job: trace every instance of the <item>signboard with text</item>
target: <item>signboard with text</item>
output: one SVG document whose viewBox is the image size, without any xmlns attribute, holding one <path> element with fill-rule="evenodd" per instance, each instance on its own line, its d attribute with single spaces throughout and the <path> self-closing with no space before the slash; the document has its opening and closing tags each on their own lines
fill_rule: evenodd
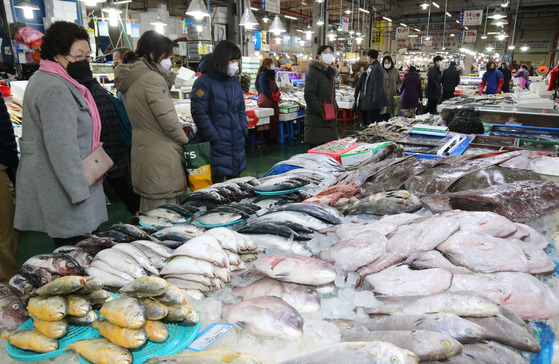
<svg viewBox="0 0 559 364">
<path fill-rule="evenodd" d="M 349 29 L 349 18 L 345 17 L 341 17 L 341 26 L 343 31 L 348 31 Z"/>
<path fill-rule="evenodd" d="M 385 27 L 384 21 L 375 21 L 374 24 L 375 29 L 372 30 L 371 45 L 372 46 L 378 46 L 383 45 L 383 33 L 384 25 Z"/>
<path fill-rule="evenodd" d="M 270 12 L 279 14 L 280 12 L 280 0 L 262 0 L 262 10 L 264 10 Z"/>
<path fill-rule="evenodd" d="M 396 38 L 397 40 L 402 39 L 407 39 L 409 36 L 410 32 L 409 28 L 405 27 L 400 27 L 396 28 Z"/>
<path fill-rule="evenodd" d="M 481 25 L 483 22 L 483 10 L 467 10 L 461 12 L 459 22 L 460 20 L 460 25 L 464 26 L 477 25 Z"/>
<path fill-rule="evenodd" d="M 477 38 L 477 30 L 464 30 L 461 35 L 462 41 L 464 43 L 475 43 Z"/>
</svg>

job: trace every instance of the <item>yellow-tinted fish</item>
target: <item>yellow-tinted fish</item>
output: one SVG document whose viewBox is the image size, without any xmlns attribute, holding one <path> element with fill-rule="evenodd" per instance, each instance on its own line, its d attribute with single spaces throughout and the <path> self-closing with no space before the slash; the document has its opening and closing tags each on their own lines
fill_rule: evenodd
<svg viewBox="0 0 559 364">
<path fill-rule="evenodd" d="M 147 338 L 152 341 L 158 342 L 162 342 L 168 339 L 168 330 L 165 324 L 160 321 L 147 320 L 144 326 L 147 334 Z"/>
<path fill-rule="evenodd" d="M 87 300 L 88 300 L 91 305 L 102 304 L 113 299 L 113 297 L 108 291 L 101 289 L 92 292 L 86 295 Z"/>
<path fill-rule="evenodd" d="M 29 314 L 41 320 L 48 321 L 58 321 L 65 317 L 68 313 L 68 301 L 66 297 L 62 296 L 39 296 L 37 297 L 32 297 L 29 301 L 27 307 Z"/>
<path fill-rule="evenodd" d="M 143 276 L 136 279 L 125 285 L 120 289 L 119 294 L 120 293 L 135 297 L 147 297 L 158 296 L 164 293 L 167 282 L 163 279 L 158 277 L 150 276 Z"/>
<path fill-rule="evenodd" d="M 41 353 L 46 353 L 58 350 L 58 340 L 54 339 L 42 334 L 35 329 L 22 329 L 13 332 L 5 331 L 0 334 L 0 337 L 7 339 L 10 344 L 22 349 L 35 351 Z"/>
<path fill-rule="evenodd" d="M 41 320 L 32 316 L 35 329 L 41 333 L 53 339 L 57 339 L 65 335 L 68 331 L 69 323 L 64 319 L 50 322 Z"/>
<path fill-rule="evenodd" d="M 104 317 L 112 323 L 123 327 L 135 329 L 139 328 L 145 324 L 145 310 L 139 299 L 123 296 L 105 303 L 100 311 L 101 317 Z"/>
<path fill-rule="evenodd" d="M 166 284 L 164 291 L 160 296 L 156 297 L 157 300 L 165 304 L 178 306 L 179 305 L 183 305 L 187 303 L 185 294 L 183 289 L 179 288 L 172 284 Z"/>
<path fill-rule="evenodd" d="M 136 348 L 144 344 L 147 339 L 146 331 L 143 327 L 139 329 L 135 329 L 125 328 L 111 323 L 107 320 L 103 320 L 101 321 L 97 320 L 92 323 L 92 327 L 97 328 L 100 334 L 115 344 L 119 345 L 126 348 Z"/>
<path fill-rule="evenodd" d="M 73 276 L 64 276 L 56 279 L 50 282 L 34 291 L 35 294 L 40 295 L 55 295 L 66 294 L 74 292 L 78 290 L 83 287 L 86 281 L 84 277 L 80 276 Z"/>
<path fill-rule="evenodd" d="M 64 350 L 74 350 L 87 360 L 96 364 L 130 364 L 133 360 L 133 356 L 129 350 L 115 344 L 104 338 L 93 339 L 81 340 L 68 345 Z"/>
<path fill-rule="evenodd" d="M 181 364 L 218 364 L 222 363 L 233 364 L 260 364 L 262 363 L 257 357 L 247 354 L 235 351 L 223 350 L 207 350 L 209 351 L 195 352 L 191 352 L 182 354 L 158 357 L 155 357 L 147 360 L 146 363 L 158 363 Z"/>
<path fill-rule="evenodd" d="M 200 319 L 198 313 L 190 305 L 186 304 L 181 306 L 167 306 L 169 311 L 167 315 L 164 319 L 164 321 L 175 322 L 181 322 L 187 325 L 196 325 Z"/>
<path fill-rule="evenodd" d="M 85 278 L 84 276 L 85 282 L 84 286 L 74 293 L 77 294 L 84 295 L 89 294 L 95 291 L 103 289 L 104 285 L 104 281 L 100 278 L 96 277 L 92 277 L 86 276 Z"/>
<path fill-rule="evenodd" d="M 168 314 L 168 310 L 167 306 L 153 299 L 149 298 L 142 298 L 141 303 L 145 306 L 146 318 L 148 320 L 160 320 L 164 318 Z"/>
<path fill-rule="evenodd" d="M 68 315 L 79 317 L 83 317 L 91 310 L 91 306 L 88 300 L 84 297 L 80 295 L 67 295 L 68 303 L 69 301 Z"/>
<path fill-rule="evenodd" d="M 71 325 L 82 326 L 86 326 L 90 325 L 97 319 L 97 315 L 95 311 L 94 310 L 90 310 L 87 314 L 81 317 L 69 316 L 67 316 L 68 323 Z"/>
</svg>

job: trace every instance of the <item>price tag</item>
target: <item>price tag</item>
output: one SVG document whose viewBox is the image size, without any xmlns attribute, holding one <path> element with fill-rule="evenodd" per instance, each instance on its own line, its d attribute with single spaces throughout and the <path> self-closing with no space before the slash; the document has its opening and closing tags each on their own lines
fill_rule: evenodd
<svg viewBox="0 0 559 364">
<path fill-rule="evenodd" d="M 208 327 L 201 332 L 197 337 L 187 348 L 187 349 L 198 352 L 203 350 L 225 334 L 232 329 L 235 325 L 230 324 L 218 323 L 214 323 Z"/>
</svg>

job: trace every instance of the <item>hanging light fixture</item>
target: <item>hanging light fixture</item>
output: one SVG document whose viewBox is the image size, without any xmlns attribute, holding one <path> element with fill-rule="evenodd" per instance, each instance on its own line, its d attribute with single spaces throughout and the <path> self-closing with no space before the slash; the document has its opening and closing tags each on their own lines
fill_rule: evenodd
<svg viewBox="0 0 559 364">
<path fill-rule="evenodd" d="M 309 24 L 304 32 L 307 40 L 311 40 L 312 38 L 312 34 L 316 32 L 313 30 L 311 25 Z"/>
<path fill-rule="evenodd" d="M 499 10 L 500 9 L 496 9 L 493 13 L 487 16 L 488 18 L 493 19 L 503 19 L 507 17 L 507 15 Z"/>
<path fill-rule="evenodd" d="M 33 19 L 33 11 L 36 10 L 40 10 L 40 8 L 38 5 L 34 4 L 28 0 L 23 0 L 14 5 L 15 8 L 18 8 L 23 10 L 23 14 L 26 19 Z"/>
<path fill-rule="evenodd" d="M 430 4 L 426 1 L 425 1 L 420 5 L 423 10 L 425 10 L 430 7 Z"/>
<path fill-rule="evenodd" d="M 508 23 L 507 19 L 503 19 L 505 18 L 501 19 L 497 19 L 492 21 L 491 25 L 495 26 L 499 26 L 499 27 L 504 25 L 508 24 Z"/>
<path fill-rule="evenodd" d="M 508 34 L 503 32 L 501 32 L 497 34 L 496 37 L 499 40 L 503 40 L 508 37 Z"/>
<path fill-rule="evenodd" d="M 158 15 L 156 20 L 155 21 L 150 23 L 151 25 L 155 26 L 155 29 L 158 33 L 163 34 L 164 32 L 164 27 L 168 25 L 166 23 L 162 21 L 161 17 Z"/>
<path fill-rule="evenodd" d="M 240 21 L 239 25 L 244 27 L 247 29 L 251 29 L 256 25 L 258 25 L 258 22 L 251 10 L 249 6 L 243 14 Z"/>
<path fill-rule="evenodd" d="M 523 46 L 522 47 L 521 45 L 520 50 L 524 52 L 530 49 L 529 48 L 529 47 L 525 45 Z"/>
<path fill-rule="evenodd" d="M 205 5 L 202 0 L 192 0 L 185 14 L 193 17 L 198 20 L 202 19 L 205 17 L 209 17 L 210 15 Z"/>
<path fill-rule="evenodd" d="M 120 15 L 123 12 L 119 9 L 110 7 L 108 8 L 103 8 L 102 11 L 108 13 L 109 15 L 109 25 L 112 26 L 118 26 L 119 19 Z M 159 16 L 158 19 L 160 20 Z"/>
<path fill-rule="evenodd" d="M 95 7 L 98 3 L 102 3 L 106 1 L 104 0 L 80 0 L 86 4 L 84 5 L 91 7 Z M 17 5 L 14 6 L 17 7 Z"/>
<path fill-rule="evenodd" d="M 486 34 L 482 34 L 484 35 L 481 35 L 481 39 L 487 39 L 487 35 Z"/>
<path fill-rule="evenodd" d="M 278 35 L 286 31 L 278 15 L 276 15 L 270 27 L 269 31 L 273 33 L 274 34 Z"/>
<path fill-rule="evenodd" d="M 267 23 L 270 19 L 266 16 L 265 15 L 263 19 L 262 17 L 262 21 L 265 23 Z"/>
<path fill-rule="evenodd" d="M 317 22 L 316 24 L 320 26 L 323 25 L 324 25 L 324 18 L 322 17 L 320 17 Z"/>
</svg>

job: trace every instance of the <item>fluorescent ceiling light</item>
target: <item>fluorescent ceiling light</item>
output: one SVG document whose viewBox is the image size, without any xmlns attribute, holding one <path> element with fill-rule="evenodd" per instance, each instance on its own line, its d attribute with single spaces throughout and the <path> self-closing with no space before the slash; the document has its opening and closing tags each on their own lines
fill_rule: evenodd
<svg viewBox="0 0 559 364">
<path fill-rule="evenodd" d="M 289 15 L 285 15 L 284 17 L 290 19 L 296 20 L 298 18 Z"/>
<path fill-rule="evenodd" d="M 435 7 L 440 8 L 440 7 L 437 3 L 433 1 L 432 3 Z"/>
<path fill-rule="evenodd" d="M 456 34 L 452 33 L 451 32 L 450 37 L 454 37 L 455 35 Z"/>
<path fill-rule="evenodd" d="M 407 27 L 407 25 L 403 23 L 400 23 L 401 26 L 406 27 Z"/>
<path fill-rule="evenodd" d="M 249 8 L 253 11 L 258 11 L 259 9 L 252 7 Z"/>
<path fill-rule="evenodd" d="M 487 39 L 487 35 L 486 34 L 482 34 L 484 35 L 481 35 L 481 39 Z"/>
<path fill-rule="evenodd" d="M 464 26 L 464 29 L 468 30 L 469 28 L 466 26 Z"/>
<path fill-rule="evenodd" d="M 346 9 L 345 12 L 347 14 L 351 14 L 352 12 L 350 9 Z"/>
<path fill-rule="evenodd" d="M 33 19 L 33 11 L 36 10 L 40 10 L 40 7 L 37 5 L 32 3 L 28 0 L 24 0 L 14 5 L 15 8 L 19 8 L 23 10 L 24 16 L 27 19 Z"/>
<path fill-rule="evenodd" d="M 455 20 L 457 21 L 455 22 L 459 24 L 460 23 L 459 20 Z"/>
<path fill-rule="evenodd" d="M 414 28 L 415 31 L 420 32 L 421 30 L 417 28 Z"/>
<path fill-rule="evenodd" d="M 526 51 L 530 48 L 527 46 L 524 46 L 520 47 L 521 51 Z"/>
<path fill-rule="evenodd" d="M 370 13 L 369 10 L 367 10 L 363 8 L 359 8 L 359 11 L 366 13 Z"/>
<path fill-rule="evenodd" d="M 418 37 L 418 35 L 409 35 L 409 37 Z"/>
<path fill-rule="evenodd" d="M 389 22 L 393 22 L 392 21 L 390 18 L 386 17 L 383 16 L 382 18 L 387 21 Z"/>
<path fill-rule="evenodd" d="M 423 10 L 425 10 L 430 6 L 429 3 L 428 4 L 425 0 L 424 3 L 421 4 L 420 6 L 421 6 Z"/>
<path fill-rule="evenodd" d="M 445 12 L 448 17 L 452 17 L 452 16 L 449 12 Z"/>
<path fill-rule="evenodd" d="M 510 50 L 514 50 L 515 48 L 515 46 L 513 45 L 509 45 L 508 48 Z"/>
</svg>

